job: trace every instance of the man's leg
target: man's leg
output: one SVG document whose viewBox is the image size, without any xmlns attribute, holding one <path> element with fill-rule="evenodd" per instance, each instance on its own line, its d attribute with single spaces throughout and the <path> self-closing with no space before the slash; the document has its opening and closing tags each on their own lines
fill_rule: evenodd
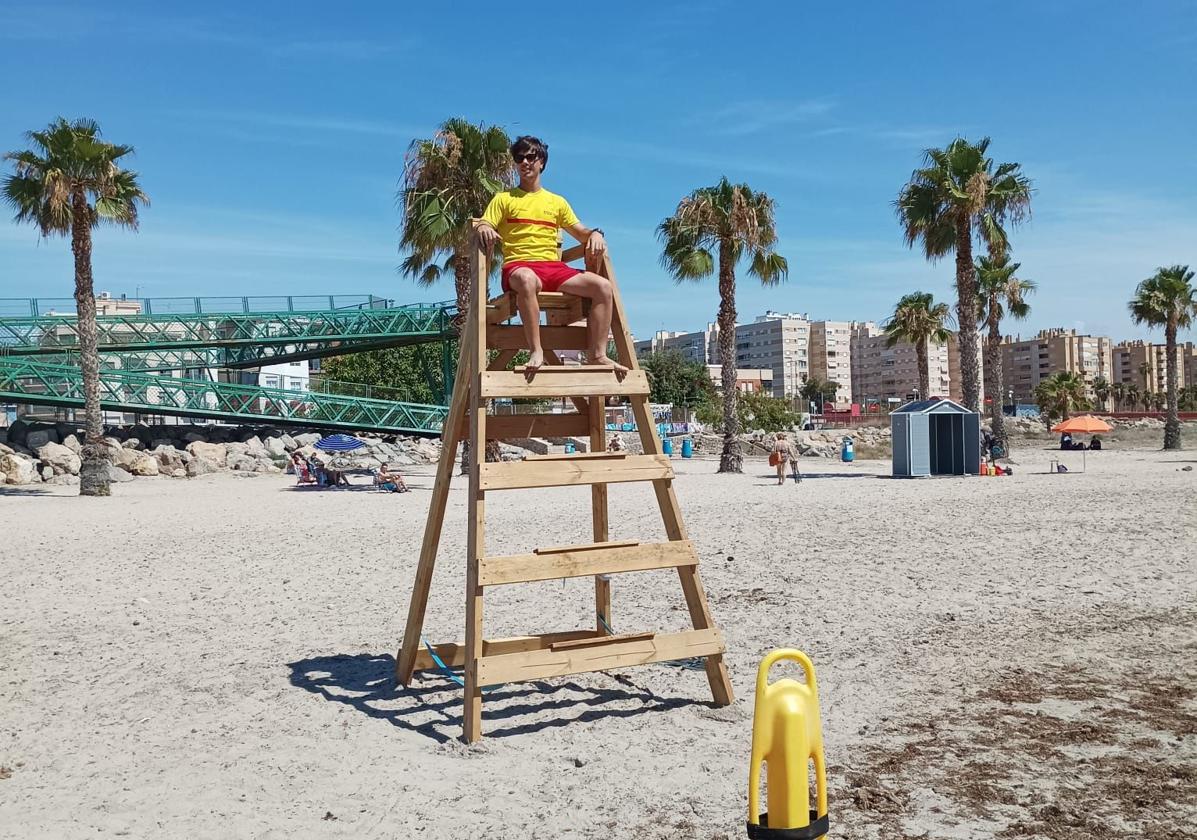
<svg viewBox="0 0 1197 840">
<path fill-rule="evenodd" d="M 530 370 L 535 370 L 544 365 L 544 355 L 540 337 L 540 312 L 537 296 L 542 287 L 541 281 L 530 268 L 519 268 L 511 272 L 508 278 L 508 286 L 516 298 L 516 306 L 521 318 L 530 352 L 530 356 L 526 366 Z"/>
<path fill-rule="evenodd" d="M 589 299 L 591 303 L 588 316 L 588 341 L 589 345 L 588 364 L 597 365 L 612 365 L 616 371 L 626 373 L 628 368 L 610 359 L 607 355 L 607 346 L 613 311 L 613 288 L 608 279 L 591 272 L 582 272 L 561 284 L 559 288 L 562 292 Z"/>
</svg>

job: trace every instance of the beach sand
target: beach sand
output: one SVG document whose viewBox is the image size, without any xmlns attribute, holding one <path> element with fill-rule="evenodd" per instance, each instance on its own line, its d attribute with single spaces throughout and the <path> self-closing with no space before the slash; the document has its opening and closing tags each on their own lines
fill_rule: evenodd
<svg viewBox="0 0 1197 840">
<path fill-rule="evenodd" d="M 892 480 L 885 462 L 836 463 L 804 458 L 805 482 L 778 488 L 764 460 L 749 460 L 744 476 L 716 476 L 716 460 L 677 461 L 676 487 L 715 617 L 726 634 L 735 705 L 714 708 L 704 673 L 662 664 L 502 687 L 485 695 L 483 743 L 460 744 L 460 689 L 435 674 L 396 690 L 392 674 L 430 495 L 431 467 L 410 474 L 412 495 L 296 489 L 286 476 L 149 479 L 118 485 L 110 499 L 74 499 L 75 488 L 0 488 L 0 635 L 0 836 L 18 838 L 737 838 L 743 836 L 755 668 L 769 649 L 793 646 L 808 652 L 818 669 L 831 789 L 832 836 L 852 839 L 1124 836 L 1133 827 L 1154 838 L 1197 838 L 1197 624 L 1197 473 L 1192 452 L 1105 451 L 1065 475 L 1046 474 L 1050 451 L 1022 448 L 1014 477 Z M 486 507 L 491 554 L 589 540 L 589 492 L 572 488 L 490 494 Z M 488 590 L 484 623 L 488 637 L 593 626 L 593 584 L 585 578 Z M 435 641 L 460 638 L 464 616 L 465 481 L 455 478 L 425 631 Z M 675 572 L 617 576 L 612 622 L 617 632 L 686 628 L 687 614 Z M 611 488 L 612 539 L 665 537 L 650 488 L 625 484 Z"/>
</svg>

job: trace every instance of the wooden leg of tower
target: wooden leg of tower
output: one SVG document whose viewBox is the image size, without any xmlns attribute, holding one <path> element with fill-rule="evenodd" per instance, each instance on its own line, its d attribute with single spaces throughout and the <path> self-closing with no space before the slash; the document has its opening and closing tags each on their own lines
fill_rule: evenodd
<svg viewBox="0 0 1197 840">
<path fill-rule="evenodd" d="M 696 565 L 678 567 L 681 584 L 694 629 L 713 629 L 715 625 L 710 614 L 709 606 Z M 688 539 L 671 479 L 652 482 L 669 540 Z M 631 397 L 630 401 L 643 449 L 646 454 L 660 454 L 663 450 L 645 397 Z M 714 701 L 722 706 L 733 702 L 734 695 L 722 654 L 706 655 L 704 662 Z M 616 285 L 614 294 L 612 328 L 617 351 L 624 364 L 635 356 L 630 334 L 627 330 L 621 299 Z M 609 260 L 604 259 L 603 271 L 608 278 L 614 279 Z"/>
<path fill-rule="evenodd" d="M 482 738 L 482 698 L 478 671 L 483 639 L 483 591 L 479 584 L 479 564 L 485 553 L 485 495 L 481 488 L 480 466 L 485 460 L 487 404 L 481 389 L 482 375 L 487 367 L 487 351 L 485 338 L 487 326 L 486 306 L 477 306 L 471 310 L 472 322 L 466 327 L 477 339 L 471 350 L 469 407 L 470 411 L 470 454 L 466 589 L 464 702 L 463 707 L 463 738 L 469 744 Z M 472 270 L 474 284 L 474 300 L 486 302 L 486 257 L 479 249 L 475 248 Z"/>
<path fill-rule="evenodd" d="M 403 637 L 397 659 L 396 676 L 399 684 L 408 685 L 411 679 L 418 650 L 443 522 L 451 479 L 456 461 L 456 453 L 469 396 L 469 373 L 473 350 L 473 344 L 468 334 L 460 343 L 457 373 L 449 413 L 442 431 L 442 448 L 435 481 Z"/>
<path fill-rule="evenodd" d="M 597 543 L 608 542 L 609 538 L 608 484 L 594 484 L 591 491 L 592 497 L 593 539 Z M 613 620 L 611 616 L 611 582 L 609 576 L 601 575 L 595 577 L 596 630 L 602 634 L 608 634 Z M 606 448 L 605 421 L 605 407 L 602 397 L 591 397 L 588 408 L 590 432 L 589 444 L 591 452 L 604 452 Z"/>
</svg>

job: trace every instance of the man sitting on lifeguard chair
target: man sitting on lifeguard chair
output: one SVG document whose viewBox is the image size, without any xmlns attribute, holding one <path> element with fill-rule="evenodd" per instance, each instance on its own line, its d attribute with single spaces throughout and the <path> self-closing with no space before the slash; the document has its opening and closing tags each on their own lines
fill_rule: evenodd
<svg viewBox="0 0 1197 840">
<path fill-rule="evenodd" d="M 531 353 L 525 368 L 532 374 L 545 363 L 540 337 L 540 310 L 537 295 L 541 292 L 561 292 L 589 299 L 587 364 L 611 366 L 618 374 L 627 373 L 627 368 L 610 359 L 606 353 L 613 308 L 613 289 L 610 280 L 595 273 L 572 268 L 559 260 L 559 229 L 565 229 L 580 243 L 584 244 L 588 262 L 606 253 L 606 243 L 601 229 L 590 229 L 582 224 L 566 200 L 542 187 L 541 176 L 547 164 L 548 146 L 534 136 L 520 136 L 510 147 L 519 177 L 519 186 L 496 194 L 488 206 L 477 229 L 480 240 L 490 254 L 498 241 L 502 243 L 504 262 L 501 274 L 503 291 L 514 295 Z"/>
</svg>

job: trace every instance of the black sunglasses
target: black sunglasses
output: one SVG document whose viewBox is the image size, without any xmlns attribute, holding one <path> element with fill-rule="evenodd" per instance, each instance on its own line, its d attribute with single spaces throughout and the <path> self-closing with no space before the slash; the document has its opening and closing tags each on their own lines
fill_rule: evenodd
<svg viewBox="0 0 1197 840">
<path fill-rule="evenodd" d="M 520 155 L 514 155 L 514 160 L 518 163 L 534 161 L 540 159 L 541 156 L 539 152 L 533 152 Z"/>
</svg>

